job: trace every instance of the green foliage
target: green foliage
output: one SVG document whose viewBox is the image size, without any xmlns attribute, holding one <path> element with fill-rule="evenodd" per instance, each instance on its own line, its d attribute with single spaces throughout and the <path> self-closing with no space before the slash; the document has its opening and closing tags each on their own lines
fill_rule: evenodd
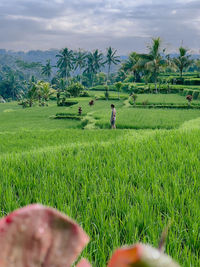
<svg viewBox="0 0 200 267">
<path fill-rule="evenodd" d="M 135 80 L 133 75 L 129 74 L 130 75 L 127 75 L 126 79 L 123 81 L 126 83 L 133 83 L 134 81 Z"/>
<path fill-rule="evenodd" d="M 90 94 L 86 91 L 85 91 L 81 93 L 80 96 L 81 97 L 90 97 Z"/>
<path fill-rule="evenodd" d="M 73 64 L 74 58 L 73 51 L 67 48 L 65 48 L 61 50 L 59 54 L 56 55 L 57 58 L 58 56 L 57 67 L 59 69 L 58 72 L 61 78 L 65 78 L 69 79 L 70 75 L 71 76 L 70 72 L 71 72 L 73 68 Z"/>
<path fill-rule="evenodd" d="M 106 84 L 105 89 L 105 91 L 104 94 L 107 101 L 109 97 L 109 88 Z"/>
<path fill-rule="evenodd" d="M 133 100 L 134 105 L 138 96 L 136 94 L 132 94 L 131 96 Z"/>
<path fill-rule="evenodd" d="M 192 95 L 194 100 L 198 99 L 199 95 L 200 92 L 198 91 L 193 91 L 193 94 Z"/>
<path fill-rule="evenodd" d="M 68 101 L 70 100 L 66 101 L 66 98 L 62 98 L 62 100 L 60 103 L 59 101 L 57 105 L 60 106 L 66 106 L 67 107 L 72 106 L 78 104 L 78 101 Z"/>
<path fill-rule="evenodd" d="M 190 58 L 192 57 L 189 55 L 187 55 L 188 50 L 185 48 L 182 47 L 182 45 L 179 49 L 179 55 L 178 57 L 173 59 L 173 61 L 175 65 L 178 69 L 180 72 L 180 77 L 182 78 L 183 73 L 184 69 L 187 69 L 193 62 Z"/>
<path fill-rule="evenodd" d="M 57 119 L 70 119 L 77 120 L 81 120 L 82 118 L 80 115 L 68 113 L 57 113 L 54 118 Z"/>
<path fill-rule="evenodd" d="M 196 79 L 193 78 L 191 79 L 184 79 L 184 84 L 187 85 L 200 85 L 200 78 L 194 78 Z"/>
<path fill-rule="evenodd" d="M 75 97 L 79 96 L 82 91 L 84 90 L 84 86 L 82 84 L 78 83 L 74 83 L 70 85 L 67 90 L 69 91 L 71 95 Z"/>
<path fill-rule="evenodd" d="M 99 86 L 91 87 L 90 90 L 93 91 L 105 91 L 106 89 L 106 85 L 97 85 Z M 109 89 L 109 91 L 116 91 L 116 89 L 114 85 L 107 85 Z"/>
</svg>

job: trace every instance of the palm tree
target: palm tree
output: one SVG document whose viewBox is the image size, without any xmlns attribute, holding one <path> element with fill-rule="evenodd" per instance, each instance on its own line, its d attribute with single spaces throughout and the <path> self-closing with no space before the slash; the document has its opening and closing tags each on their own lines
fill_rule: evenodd
<svg viewBox="0 0 200 267">
<path fill-rule="evenodd" d="M 173 59 L 173 61 L 176 66 L 180 72 L 180 76 L 182 79 L 183 71 L 183 70 L 189 67 L 193 62 L 190 58 L 192 56 L 188 55 L 187 56 L 187 51 L 189 51 L 185 48 L 182 47 L 182 45 L 179 49 L 179 55 L 178 57 Z"/>
<path fill-rule="evenodd" d="M 52 67 L 49 59 L 48 61 L 47 59 L 46 64 L 47 65 L 42 66 L 42 74 L 48 77 L 49 79 L 51 77 L 52 69 Z"/>
<path fill-rule="evenodd" d="M 100 70 L 103 65 L 104 67 L 103 56 L 103 55 L 97 48 L 93 53 L 89 52 L 86 57 L 86 62 L 85 69 L 83 73 L 88 77 L 91 83 L 91 86 L 93 86 L 93 79 L 95 74 L 97 74 Z"/>
<path fill-rule="evenodd" d="M 74 65 L 74 70 L 79 69 L 80 73 L 80 83 L 81 81 L 81 76 L 82 72 L 81 74 L 82 68 L 83 70 L 86 65 L 86 59 L 87 55 L 85 51 L 81 51 L 80 48 L 78 51 L 74 53 L 74 61 L 75 67 Z"/>
<path fill-rule="evenodd" d="M 104 66 L 103 58 L 103 54 L 100 52 L 99 51 L 97 48 L 92 54 L 93 60 L 93 65 L 94 73 L 97 74 L 100 70 L 102 66 Z"/>
<path fill-rule="evenodd" d="M 126 63 L 123 63 L 121 68 L 124 72 L 128 72 L 133 73 L 133 74 L 135 81 L 140 81 L 140 71 L 144 69 L 142 67 L 141 69 L 140 59 L 140 55 L 135 52 L 131 52 L 133 53 L 130 53 L 128 59 L 124 62 Z"/>
<path fill-rule="evenodd" d="M 141 61 L 138 62 L 138 65 L 144 66 L 146 70 L 150 72 L 151 75 L 155 85 L 156 94 L 157 92 L 157 83 L 158 77 L 160 72 L 166 64 L 166 62 L 161 55 L 161 43 L 161 39 L 159 38 L 154 39 L 154 38 L 152 39 L 153 43 L 148 47 L 149 49 L 149 54 L 140 54 Z M 162 51 L 163 53 L 165 50 Z"/>
<path fill-rule="evenodd" d="M 108 49 L 107 47 L 106 62 L 105 60 L 104 64 L 108 64 L 108 68 L 107 79 L 108 82 L 109 78 L 111 66 L 112 64 L 117 65 L 117 63 L 120 63 L 119 56 L 116 56 L 116 54 L 117 50 L 113 50 L 110 46 Z"/>
<path fill-rule="evenodd" d="M 60 54 L 58 54 L 55 56 L 59 58 L 57 64 L 58 69 L 59 67 L 59 73 L 62 78 L 67 78 L 67 80 L 68 80 L 70 76 L 70 72 L 73 70 L 74 66 L 73 64 L 74 60 L 74 56 L 73 51 L 68 49 L 69 48 L 65 48 L 60 51 Z"/>
</svg>

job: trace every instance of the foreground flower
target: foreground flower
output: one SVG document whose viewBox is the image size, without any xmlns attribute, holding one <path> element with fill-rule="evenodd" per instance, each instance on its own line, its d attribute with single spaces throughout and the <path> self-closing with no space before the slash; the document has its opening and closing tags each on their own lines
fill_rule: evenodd
<svg viewBox="0 0 200 267">
<path fill-rule="evenodd" d="M 76 259 L 79 254 L 88 242 L 89 238 L 82 229 L 72 220 L 63 214 L 54 209 L 35 204 L 15 211 L 6 217 L 0 220 L 0 267 L 70 267 Z M 119 249 L 114 253 L 107 267 L 176 267 L 180 266 L 176 263 L 168 256 L 161 251 L 162 249 L 167 231 L 165 231 L 160 244 L 160 250 L 154 248 L 150 246 L 142 244 L 137 244 L 133 246 Z M 91 267 L 90 263 L 87 260 L 83 259 L 78 263 L 77 267 Z"/>
<path fill-rule="evenodd" d="M 61 267 L 65 266 L 66 267 L 71 266 L 87 243 L 90 240 L 83 230 L 73 221 L 63 214 L 54 209 L 45 207 L 41 205 L 35 205 L 31 205 L 13 212 L 6 217 L 0 220 L 0 267 Z M 85 262 L 82 261 L 79 266 L 87 266 Z"/>
<path fill-rule="evenodd" d="M 136 245 L 119 249 L 114 253 L 108 265 L 108 267 L 157 267 L 180 267 L 177 263 L 172 260 L 172 258 L 158 250 L 158 249 L 152 247 L 148 245 L 140 244 L 136 244 Z"/>
</svg>

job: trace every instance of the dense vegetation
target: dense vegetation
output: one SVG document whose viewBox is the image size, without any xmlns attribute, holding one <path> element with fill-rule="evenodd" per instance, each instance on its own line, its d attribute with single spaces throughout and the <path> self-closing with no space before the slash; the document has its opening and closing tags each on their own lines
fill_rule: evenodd
<svg viewBox="0 0 200 267">
<path fill-rule="evenodd" d="M 49 55 L 53 55 L 53 58 L 48 58 L 44 64 L 44 58 L 39 51 L 35 52 L 35 58 L 39 59 L 39 55 L 41 55 L 41 60 L 32 62 L 24 61 L 26 58 L 24 53 L 10 53 L 8 54 L 4 51 L 0 51 L 0 98 L 6 100 L 20 100 L 29 99 L 27 106 L 32 106 L 32 102 L 36 99 L 41 97 L 41 93 L 35 92 L 35 85 L 42 81 L 48 83 L 49 90 L 45 102 L 49 97 L 52 88 L 57 91 L 58 101 L 61 94 L 66 98 L 77 96 L 86 88 L 95 88 L 98 86 L 108 86 L 108 90 L 113 89 L 120 91 L 142 93 L 156 92 L 167 93 L 181 91 L 177 85 L 181 86 L 194 87 L 190 90 L 199 90 L 200 81 L 199 74 L 199 59 L 194 59 L 184 47 L 180 47 L 178 55 L 172 56 L 165 53 L 165 49 L 161 49 L 161 40 L 158 38 L 152 40 L 148 53 L 144 54 L 139 54 L 135 52 L 131 52 L 127 58 L 119 57 L 115 49 L 109 47 L 104 54 L 98 49 L 91 52 L 81 50 L 75 51 L 65 48 L 60 51 L 49 51 Z M 69 90 L 75 83 L 78 87 L 82 86 L 82 90 Z M 33 51 L 26 55 L 34 55 Z M 47 58 L 48 52 L 44 56 Z"/>
</svg>

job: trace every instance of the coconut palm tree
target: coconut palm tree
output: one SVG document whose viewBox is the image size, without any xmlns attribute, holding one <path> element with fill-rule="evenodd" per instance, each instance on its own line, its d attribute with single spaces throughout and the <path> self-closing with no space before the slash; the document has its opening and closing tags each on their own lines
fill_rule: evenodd
<svg viewBox="0 0 200 267">
<path fill-rule="evenodd" d="M 84 69 L 86 65 L 86 59 L 87 55 L 86 52 L 79 49 L 78 51 L 74 53 L 74 61 L 75 67 L 74 65 L 74 70 L 77 70 L 77 68 L 80 72 L 80 77 L 79 75 L 80 81 L 81 83 L 81 79 L 82 69 Z"/>
<path fill-rule="evenodd" d="M 178 57 L 173 59 L 173 61 L 175 65 L 180 72 L 180 77 L 182 78 L 183 73 L 184 69 L 188 68 L 193 62 L 190 58 L 192 56 L 188 55 L 187 54 L 188 50 L 185 48 L 183 48 L 182 45 L 179 49 L 179 55 Z"/>
<path fill-rule="evenodd" d="M 46 64 L 47 65 L 42 66 L 42 75 L 44 75 L 48 77 L 50 79 L 52 72 L 52 67 L 49 59 L 48 61 L 47 59 Z"/>
<path fill-rule="evenodd" d="M 79 69 L 81 73 L 81 70 L 85 67 L 87 54 L 86 52 L 81 50 L 80 48 L 78 51 L 74 52 L 74 65 L 75 63 L 74 69 L 76 69 L 74 70 Z"/>
<path fill-rule="evenodd" d="M 122 65 L 121 69 L 126 73 L 128 72 L 129 73 L 133 74 L 135 81 L 140 81 L 140 73 L 144 68 L 145 67 L 141 66 L 140 61 L 140 55 L 135 52 L 131 52 L 133 53 L 130 53 L 128 58 Z"/>
<path fill-rule="evenodd" d="M 161 40 L 158 36 L 158 38 L 154 38 L 152 39 L 152 43 L 149 47 L 148 45 L 149 53 L 147 54 L 140 54 L 140 59 L 141 59 L 138 63 L 138 65 L 143 66 L 150 73 L 155 85 L 155 89 L 157 94 L 157 87 L 158 77 L 160 72 L 166 65 L 166 60 L 164 60 L 161 54 Z M 165 52 L 165 49 L 163 49 L 162 52 Z"/>
<path fill-rule="evenodd" d="M 93 55 L 90 51 L 87 55 L 86 59 L 86 63 L 85 68 L 83 74 L 85 74 L 88 78 L 92 86 L 93 84 L 93 76 L 95 72 L 94 68 L 93 59 Z"/>
<path fill-rule="evenodd" d="M 97 48 L 92 54 L 93 60 L 93 68 L 96 75 L 101 69 L 104 65 L 103 58 L 103 54 L 100 52 L 99 51 Z"/>
<path fill-rule="evenodd" d="M 59 75 L 63 78 L 67 78 L 68 81 L 70 76 L 71 76 L 70 72 L 73 70 L 74 66 L 74 55 L 73 51 L 68 49 L 69 48 L 65 48 L 60 51 L 60 54 L 58 54 L 55 56 L 59 58 L 57 62 L 57 66 L 59 70 L 58 71 Z"/>
<path fill-rule="evenodd" d="M 117 50 L 115 50 L 110 47 L 108 49 L 107 47 L 106 61 L 103 63 L 108 65 L 107 82 L 109 79 L 110 72 L 111 66 L 112 64 L 117 65 L 119 62 L 120 64 L 119 56 L 116 56 L 116 54 Z"/>
</svg>

